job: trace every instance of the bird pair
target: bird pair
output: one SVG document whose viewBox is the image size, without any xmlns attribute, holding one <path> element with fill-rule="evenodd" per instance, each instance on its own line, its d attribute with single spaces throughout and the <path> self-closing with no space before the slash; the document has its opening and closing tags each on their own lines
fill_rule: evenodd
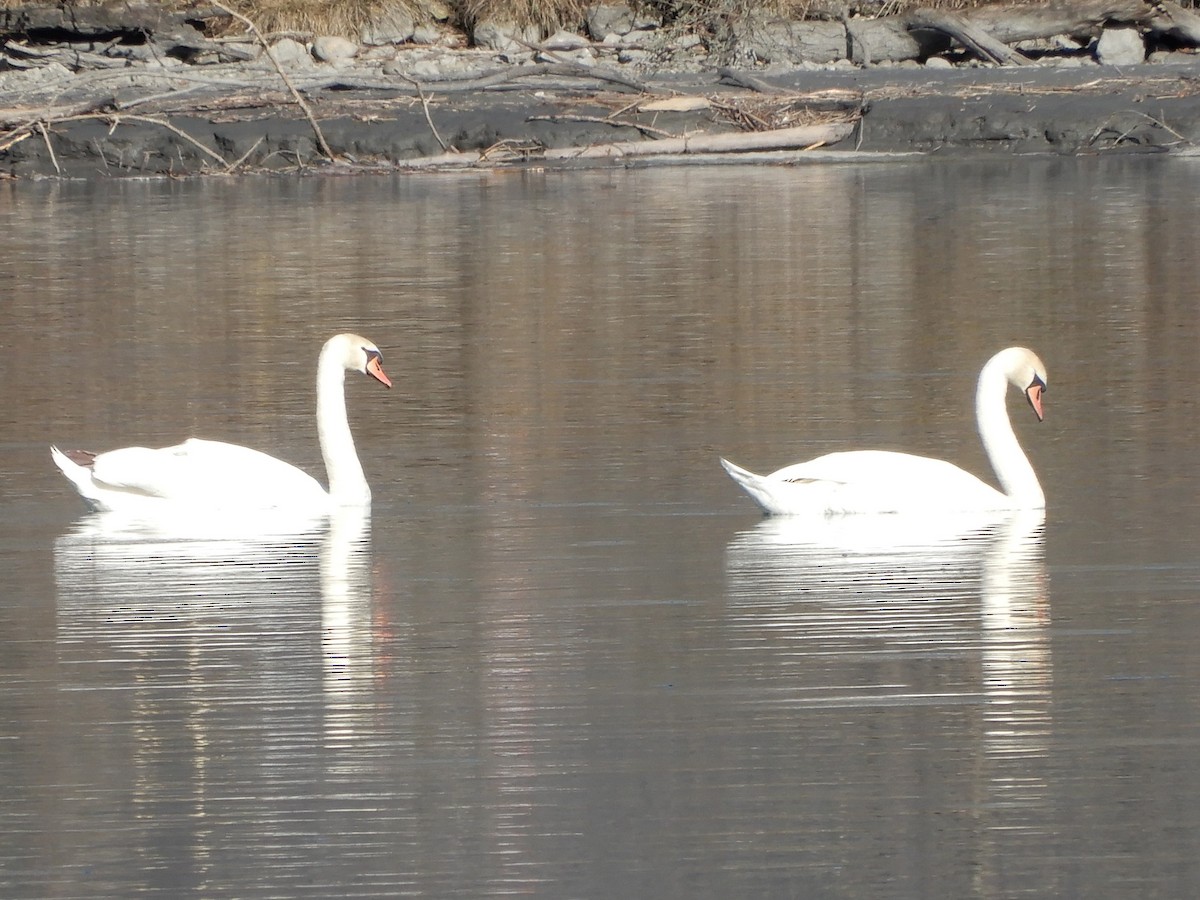
<svg viewBox="0 0 1200 900">
<path fill-rule="evenodd" d="M 344 372 L 361 372 L 391 388 L 377 345 L 355 334 L 339 334 L 325 342 L 317 363 L 317 429 L 329 481 L 328 491 L 304 471 L 262 452 L 236 445 L 192 438 L 177 446 L 158 449 L 131 447 L 99 454 L 50 448 L 53 460 L 93 509 L 152 515 L 160 510 L 291 509 L 324 513 L 339 507 L 369 505 L 371 495 L 349 429 L 344 396 Z M 1009 348 L 994 355 L 981 370 L 975 397 L 979 434 L 1004 491 L 999 491 L 951 463 L 903 453 L 871 450 L 832 453 L 761 476 L 721 458 L 725 470 L 767 513 L 781 515 L 967 511 L 1044 508 L 1044 495 L 1036 476 L 1013 431 L 1004 400 L 1009 383 L 1023 392 L 1040 422 L 1043 417 L 1042 397 L 1046 389 L 1046 371 L 1038 356 L 1025 348 Z"/>
</svg>

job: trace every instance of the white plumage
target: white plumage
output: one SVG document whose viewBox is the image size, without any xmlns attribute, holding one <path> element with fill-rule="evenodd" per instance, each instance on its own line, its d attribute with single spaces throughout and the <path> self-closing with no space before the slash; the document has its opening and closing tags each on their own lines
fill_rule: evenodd
<svg viewBox="0 0 1200 900">
<path fill-rule="evenodd" d="M 983 366 L 976 391 L 976 413 L 980 436 L 1003 490 L 998 490 L 949 462 L 903 453 L 874 450 L 839 452 L 785 467 L 767 475 L 757 475 L 722 458 L 720 462 L 733 479 L 769 514 L 790 515 L 913 512 L 931 513 L 977 510 L 1043 509 L 1044 494 L 1036 476 L 1011 427 L 1005 403 L 1007 385 L 1012 384 L 1024 393 L 1040 422 L 1043 416 L 1042 397 L 1046 389 L 1046 368 L 1031 350 L 1011 347 L 996 354 Z"/>
<path fill-rule="evenodd" d="M 242 509 L 296 509 L 321 512 L 340 505 L 366 505 L 371 494 L 357 456 L 347 418 L 344 393 L 344 372 L 355 371 L 369 375 L 388 387 L 392 385 L 382 368 L 382 357 L 376 345 L 354 334 L 341 334 L 327 340 L 318 358 L 317 411 L 318 435 L 330 485 L 327 492 L 316 479 L 292 465 L 260 451 L 228 443 L 191 438 L 176 446 L 154 449 L 134 446 L 98 454 L 83 451 L 63 451 L 51 446 L 52 459 L 93 509 L 143 514 L 164 512 Z"/>
</svg>

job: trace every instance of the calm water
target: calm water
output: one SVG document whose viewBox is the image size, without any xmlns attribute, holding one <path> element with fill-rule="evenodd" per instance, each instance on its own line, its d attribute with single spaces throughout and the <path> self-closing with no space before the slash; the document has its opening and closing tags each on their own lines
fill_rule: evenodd
<svg viewBox="0 0 1200 900">
<path fill-rule="evenodd" d="M 1200 891 L 1200 559 L 1197 252 L 1197 161 L 1085 159 L 811 168 L 77 185 L 0 184 L 0 345 L 0 554 L 7 574 L 0 615 L 0 897 L 482 897 L 1183 897 Z M 353 327 L 381 345 L 394 391 L 357 378 L 348 384 L 352 423 L 376 500 L 372 519 L 255 540 L 120 532 L 89 517 L 50 463 L 46 447 L 173 443 L 192 434 L 247 443 L 322 473 L 312 420 L 314 355 L 326 335 Z M 952 538 L 835 525 L 818 535 L 761 518 L 715 463 L 718 452 L 761 471 L 837 448 L 877 446 L 934 454 L 988 474 L 970 409 L 976 372 L 991 352 L 1016 342 L 1038 349 L 1050 371 L 1045 424 L 1013 399 L 1009 409 L 1048 494 L 1047 516 L 1002 521 Z"/>
</svg>

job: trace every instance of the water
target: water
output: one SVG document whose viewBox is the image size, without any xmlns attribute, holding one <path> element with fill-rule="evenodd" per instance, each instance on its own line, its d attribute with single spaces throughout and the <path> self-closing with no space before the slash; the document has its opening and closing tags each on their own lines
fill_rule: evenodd
<svg viewBox="0 0 1200 900">
<path fill-rule="evenodd" d="M 668 897 L 1191 896 L 1200 882 L 1196 633 L 1200 633 L 1195 384 L 1200 383 L 1193 208 L 1200 168 L 1187 159 L 1068 160 L 770 169 L 466 175 L 461 177 L 0 185 L 3 258 L 0 553 L 8 576 L 0 611 L 0 895 L 7 897 L 227 897 L 426 896 Z M 350 415 L 375 502 L 372 519 L 237 542 L 209 534 L 114 533 L 90 518 L 49 461 L 46 446 L 164 445 L 192 434 L 250 444 L 322 474 L 311 414 L 315 351 L 327 335 L 353 327 L 381 345 L 394 390 L 351 379 Z M 974 377 L 989 354 L 1011 343 L 1034 347 L 1050 369 L 1045 424 L 1013 398 L 1009 410 L 1049 497 L 1046 516 L 985 523 L 956 536 L 837 527 L 816 535 L 761 518 L 715 463 L 718 453 L 761 471 L 837 448 L 877 446 L 940 455 L 990 478 L 971 420 Z"/>
</svg>

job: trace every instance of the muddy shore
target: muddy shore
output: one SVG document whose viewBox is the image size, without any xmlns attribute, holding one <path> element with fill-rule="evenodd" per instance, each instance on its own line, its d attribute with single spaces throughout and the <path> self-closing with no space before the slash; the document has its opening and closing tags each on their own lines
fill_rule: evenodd
<svg viewBox="0 0 1200 900">
<path fill-rule="evenodd" d="M 1200 63 L 1174 63 L 1127 67 L 1045 68 L 1041 67 L 873 68 L 757 73 L 693 72 L 644 77 L 634 86 L 556 73 L 471 90 L 443 91 L 436 85 L 363 83 L 346 69 L 318 85 L 301 87 L 308 111 L 281 85 L 268 89 L 240 86 L 231 72 L 208 69 L 206 87 L 168 90 L 151 83 L 136 83 L 120 70 L 73 79 L 21 106 L 5 101 L 9 139 L 0 142 L 0 176 L 13 177 L 177 176 L 271 170 L 282 172 L 359 171 L 545 165 L 547 151 L 698 134 L 745 134 L 749 128 L 835 124 L 837 129 L 804 145 L 755 153 L 755 162 L 797 163 L 901 154 L 1032 154 L 1191 153 L 1200 142 Z M 673 155 L 668 162 L 722 162 L 746 157 L 724 153 Z M 652 164 L 617 151 L 585 164 L 603 166 Z M 566 152 L 553 162 L 557 165 L 583 164 Z M 17 133 L 23 115 L 41 123 Z M 322 138 L 338 162 L 323 158 Z"/>
</svg>

